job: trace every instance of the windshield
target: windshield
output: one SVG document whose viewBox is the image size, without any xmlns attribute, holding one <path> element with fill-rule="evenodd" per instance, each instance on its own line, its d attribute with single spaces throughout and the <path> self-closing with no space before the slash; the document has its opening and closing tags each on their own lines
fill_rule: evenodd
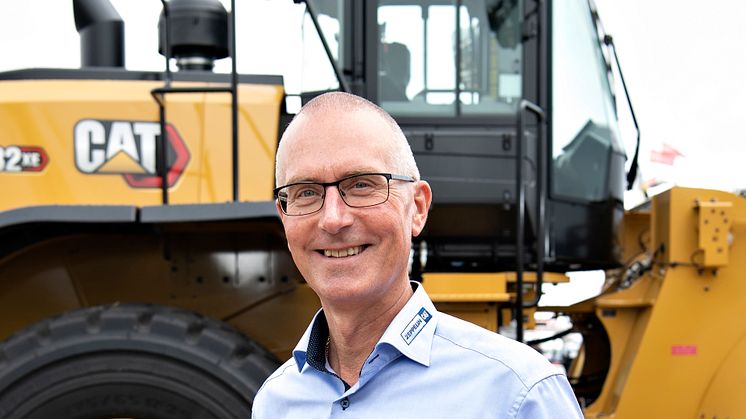
<svg viewBox="0 0 746 419">
<path fill-rule="evenodd" d="M 620 143 L 613 95 L 609 81 L 609 71 L 601 49 L 599 34 L 593 21 L 587 0 L 568 0 L 552 10 L 552 52 L 553 56 L 552 71 L 552 154 L 553 162 L 552 191 L 554 195 L 589 201 L 599 201 L 609 197 L 609 177 L 612 153 L 624 153 Z"/>
<path fill-rule="evenodd" d="M 339 84 L 324 48 L 320 36 L 322 36 L 328 47 L 334 60 L 339 64 L 343 59 L 343 47 L 345 38 L 343 13 L 345 6 L 345 0 L 312 0 L 311 2 L 317 17 L 321 33 L 319 34 L 314 26 L 309 14 L 305 13 L 302 25 L 302 61 L 299 67 L 301 73 L 301 81 L 300 92 L 308 92 L 339 89 Z"/>
<path fill-rule="evenodd" d="M 519 32 L 520 3 L 516 1 L 499 2 L 480 0 L 446 1 L 384 1 L 380 2 L 377 15 L 379 34 L 378 98 L 382 107 L 397 116 L 450 116 L 484 114 L 514 114 L 517 100 L 521 97 L 521 85 L 522 51 Z"/>
</svg>

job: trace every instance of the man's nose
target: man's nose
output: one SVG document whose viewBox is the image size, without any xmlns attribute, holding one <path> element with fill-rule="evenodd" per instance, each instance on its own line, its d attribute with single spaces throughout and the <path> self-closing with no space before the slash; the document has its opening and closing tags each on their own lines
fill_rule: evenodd
<svg viewBox="0 0 746 419">
<path fill-rule="evenodd" d="M 325 192 L 325 197 L 319 220 L 319 227 L 323 230 L 331 234 L 335 234 L 346 227 L 352 224 L 353 218 L 350 209 L 343 200 L 337 187 L 328 186 Z"/>
</svg>

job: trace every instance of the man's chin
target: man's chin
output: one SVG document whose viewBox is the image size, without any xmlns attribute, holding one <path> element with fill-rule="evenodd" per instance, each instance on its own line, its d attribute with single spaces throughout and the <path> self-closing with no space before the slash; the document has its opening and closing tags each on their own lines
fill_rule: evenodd
<svg viewBox="0 0 746 419">
<path fill-rule="evenodd" d="M 332 278 L 326 277 L 322 283 L 312 285 L 312 287 L 322 301 L 326 304 L 341 305 L 362 304 L 371 299 L 380 298 L 369 282 L 363 281 L 359 278 Z"/>
</svg>

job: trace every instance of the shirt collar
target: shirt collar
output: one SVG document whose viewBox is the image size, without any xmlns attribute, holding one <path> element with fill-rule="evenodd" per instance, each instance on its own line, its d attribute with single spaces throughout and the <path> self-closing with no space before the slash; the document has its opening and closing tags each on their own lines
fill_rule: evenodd
<svg viewBox="0 0 746 419">
<path fill-rule="evenodd" d="M 300 373 L 307 364 L 320 371 L 325 371 L 326 355 L 326 343 L 329 337 L 328 325 L 322 308 L 316 314 L 293 351 L 293 356 Z"/>
<path fill-rule="evenodd" d="M 414 294 L 392 321 L 375 347 L 374 353 L 386 346 L 392 347 L 401 354 L 425 366 L 429 366 L 433 338 L 437 323 L 437 311 L 429 297 L 422 286 L 416 282 L 410 281 Z M 326 343 L 329 336 L 328 325 L 323 310 L 319 310 L 293 351 L 293 355 L 299 372 L 303 371 L 304 367 L 308 365 L 322 372 L 326 370 Z"/>
<path fill-rule="evenodd" d="M 429 297 L 422 286 L 416 282 L 411 282 L 414 291 L 413 295 L 387 328 L 376 347 L 390 345 L 403 355 L 425 366 L 429 366 L 433 338 L 437 323 L 437 311 Z"/>
</svg>

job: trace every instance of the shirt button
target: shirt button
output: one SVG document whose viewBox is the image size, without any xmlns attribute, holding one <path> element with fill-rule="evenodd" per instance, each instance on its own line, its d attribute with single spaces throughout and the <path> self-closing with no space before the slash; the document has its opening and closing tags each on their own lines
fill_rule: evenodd
<svg viewBox="0 0 746 419">
<path fill-rule="evenodd" d="M 340 404 L 343 410 L 345 410 L 349 407 L 350 403 L 348 398 L 346 397 L 340 401 Z"/>
</svg>

